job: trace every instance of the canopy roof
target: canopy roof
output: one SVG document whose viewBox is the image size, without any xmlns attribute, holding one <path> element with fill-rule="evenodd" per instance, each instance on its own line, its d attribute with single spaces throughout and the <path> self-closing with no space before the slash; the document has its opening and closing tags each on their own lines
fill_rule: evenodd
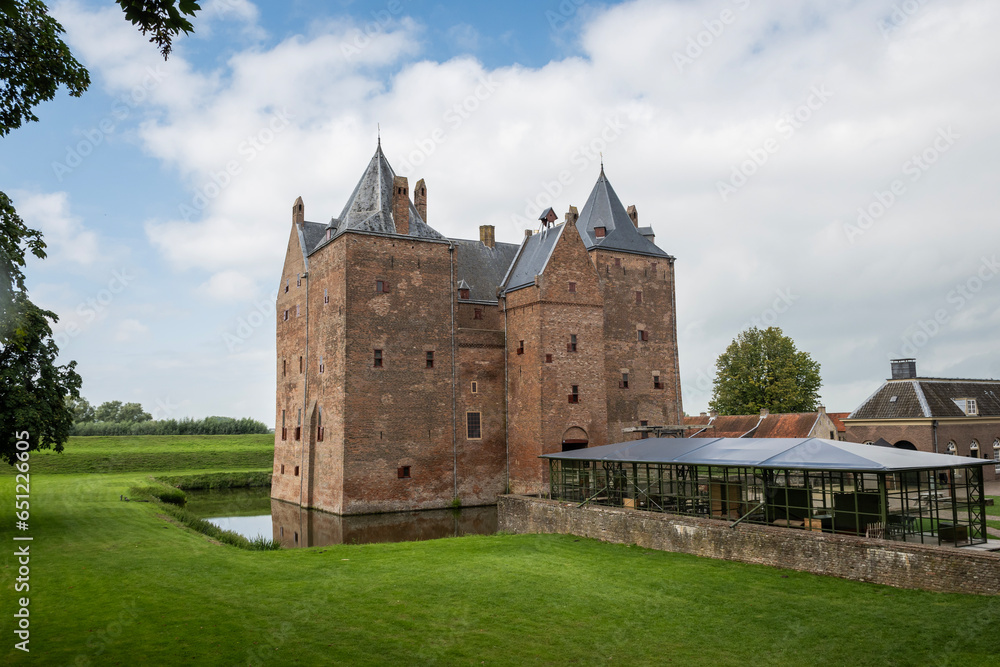
<svg viewBox="0 0 1000 667">
<path fill-rule="evenodd" d="M 990 460 L 872 446 L 815 438 L 652 438 L 542 455 L 542 458 L 562 460 L 630 462 L 637 463 L 702 465 L 772 469 L 825 470 L 880 472 L 981 466 L 994 462 Z"/>
</svg>

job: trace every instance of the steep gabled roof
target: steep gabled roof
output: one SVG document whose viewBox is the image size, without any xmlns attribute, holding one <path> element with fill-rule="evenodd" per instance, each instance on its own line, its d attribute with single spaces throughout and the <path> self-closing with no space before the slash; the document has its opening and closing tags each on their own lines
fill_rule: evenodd
<svg viewBox="0 0 1000 667">
<path fill-rule="evenodd" d="M 397 234 L 392 212 L 393 181 L 395 174 L 384 155 L 379 144 L 375 153 L 339 217 L 332 220 L 327 227 L 333 230 L 333 238 L 339 236 L 349 230 L 389 234 Z M 424 222 L 411 201 L 409 201 L 409 232 L 407 236 L 443 240 L 443 236 Z"/>
<path fill-rule="evenodd" d="M 501 285 L 505 291 L 511 291 L 534 284 L 535 276 L 542 274 L 565 227 L 565 223 L 549 227 L 546 227 L 541 231 L 524 239 L 516 256 Z"/>
<path fill-rule="evenodd" d="M 605 175 L 602 165 L 600 175 L 575 224 L 588 250 L 599 248 L 657 257 L 671 258 L 669 254 L 663 251 L 641 234 L 634 224 Z M 603 227 L 606 235 L 602 238 L 597 237 L 594 231 L 595 227 Z"/>
<path fill-rule="evenodd" d="M 507 243 L 495 243 L 493 249 L 476 240 L 450 239 L 454 245 L 456 254 L 455 262 L 456 278 L 460 289 L 464 287 L 470 290 L 469 300 L 497 302 L 497 291 L 520 246 Z"/>
<path fill-rule="evenodd" d="M 966 417 L 965 411 L 954 400 L 971 399 L 976 400 L 977 416 L 988 417 L 1000 416 L 1000 380 L 954 380 L 934 378 L 908 378 L 906 379 L 888 380 L 850 415 L 848 419 L 892 419 Z"/>
</svg>

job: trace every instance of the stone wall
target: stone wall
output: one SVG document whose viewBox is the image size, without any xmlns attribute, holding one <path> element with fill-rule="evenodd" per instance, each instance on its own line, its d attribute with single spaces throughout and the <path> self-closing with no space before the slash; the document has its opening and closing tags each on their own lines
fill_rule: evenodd
<svg viewBox="0 0 1000 667">
<path fill-rule="evenodd" d="M 508 495 L 498 500 L 499 531 L 513 533 L 547 533 L 570 534 L 623 544 L 635 544 L 647 548 L 743 562 L 768 565 L 854 580 L 923 590 L 1000 595 L 1000 555 L 954 548 L 902 543 L 767 526 L 741 524 L 733 528 L 726 522 L 619 508 L 588 506 L 577 508 L 578 504 Z"/>
</svg>

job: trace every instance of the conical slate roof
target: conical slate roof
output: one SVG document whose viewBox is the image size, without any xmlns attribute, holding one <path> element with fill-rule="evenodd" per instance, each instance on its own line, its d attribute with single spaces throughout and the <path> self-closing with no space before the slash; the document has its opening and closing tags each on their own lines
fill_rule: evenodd
<svg viewBox="0 0 1000 667">
<path fill-rule="evenodd" d="M 637 254 L 667 258 L 669 255 L 643 236 L 635 226 L 604 173 L 603 165 L 600 175 L 576 222 L 577 229 L 588 250 L 598 247 Z M 603 227 L 606 235 L 602 238 L 597 237 L 594 231 L 595 227 Z"/>
<path fill-rule="evenodd" d="M 338 236 L 349 230 L 391 234 L 397 233 L 392 214 L 392 199 L 394 172 L 383 153 L 380 144 L 339 217 L 331 221 L 327 227 L 335 230 L 333 235 Z M 444 236 L 430 227 L 423 221 L 411 200 L 409 206 L 409 236 L 444 240 Z"/>
<path fill-rule="evenodd" d="M 772 469 L 864 471 L 870 472 L 962 467 L 989 464 L 993 461 L 950 455 L 880 447 L 815 438 L 653 438 L 543 455 L 542 459 L 583 460 L 745 467 Z"/>
</svg>

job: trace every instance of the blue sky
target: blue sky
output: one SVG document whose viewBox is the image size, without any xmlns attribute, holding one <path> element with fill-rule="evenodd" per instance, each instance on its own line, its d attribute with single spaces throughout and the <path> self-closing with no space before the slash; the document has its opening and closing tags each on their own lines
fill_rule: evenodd
<svg viewBox="0 0 1000 667">
<path fill-rule="evenodd" d="M 684 408 L 691 414 L 706 408 L 715 359 L 747 324 L 779 325 L 822 364 L 827 409 L 851 411 L 887 376 L 889 358 L 915 355 L 922 375 L 1000 377 L 998 227 L 996 88 L 1000 7 L 987 2 L 843 1 L 812 5 L 742 0 L 706 2 L 285 2 L 210 1 L 166 64 L 111 2 L 72 0 L 52 6 L 76 55 L 91 71 L 93 86 L 81 99 L 62 94 L 37 110 L 41 120 L 1 139 L 0 181 L 28 223 L 45 231 L 51 256 L 28 267 L 33 300 L 61 315 L 56 330 L 64 360 L 77 359 L 88 399 L 138 401 L 158 416 L 248 415 L 272 423 L 275 373 L 273 306 L 294 199 L 303 196 L 307 219 L 321 221 L 338 214 L 373 152 L 378 122 L 385 152 L 397 172 L 429 183 L 429 224 L 448 236 L 474 238 L 479 224 L 495 224 L 498 240 L 518 242 L 538 206 L 581 206 L 599 172 L 598 149 L 616 191 L 656 232 L 658 245 L 677 257 L 677 301 Z"/>
</svg>

